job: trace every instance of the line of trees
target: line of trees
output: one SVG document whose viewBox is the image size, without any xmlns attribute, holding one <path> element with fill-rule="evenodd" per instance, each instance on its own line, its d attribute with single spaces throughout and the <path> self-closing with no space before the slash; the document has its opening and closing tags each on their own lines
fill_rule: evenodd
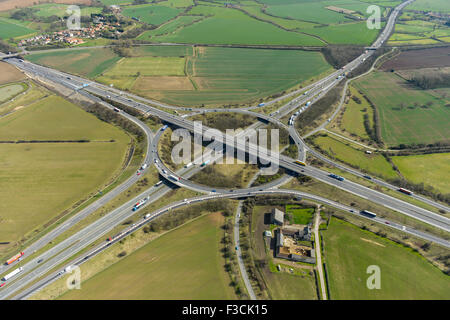
<svg viewBox="0 0 450 320">
<path fill-rule="evenodd" d="M 409 81 L 411 83 L 423 89 L 431 89 L 445 87 L 450 87 L 450 73 L 440 72 L 436 72 L 431 74 L 414 74 Z"/>
<path fill-rule="evenodd" d="M 356 58 L 364 52 L 364 47 L 355 45 L 328 45 L 322 49 L 322 53 L 329 64 L 338 69 L 342 67 L 348 63 Z"/>
</svg>

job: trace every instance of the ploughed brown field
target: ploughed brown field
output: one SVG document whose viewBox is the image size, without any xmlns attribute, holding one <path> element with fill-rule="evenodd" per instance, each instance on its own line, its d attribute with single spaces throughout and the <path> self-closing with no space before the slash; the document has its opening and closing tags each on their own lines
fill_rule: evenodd
<svg viewBox="0 0 450 320">
<path fill-rule="evenodd" d="M 16 68 L 13 66 L 9 64 L 4 62 L 0 62 L 0 85 L 10 82 L 12 82 L 22 80 L 26 78 L 25 75 Z"/>
<path fill-rule="evenodd" d="M 388 70 L 395 69 L 393 70 L 416 69 L 422 68 L 445 67 L 450 67 L 450 46 L 446 47 L 433 48 L 425 49 L 404 51 L 394 58 L 384 63 L 381 68 L 383 70 Z"/>
</svg>

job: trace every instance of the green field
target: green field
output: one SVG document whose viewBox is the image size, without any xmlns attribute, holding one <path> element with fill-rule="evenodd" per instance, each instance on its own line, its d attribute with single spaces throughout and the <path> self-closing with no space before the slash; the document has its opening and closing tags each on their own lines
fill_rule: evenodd
<svg viewBox="0 0 450 320">
<path fill-rule="evenodd" d="M 381 177 L 388 178 L 397 178 L 398 176 L 389 163 L 382 155 L 377 153 L 367 154 L 362 150 L 356 149 L 346 143 L 336 139 L 331 135 L 327 136 L 319 136 L 314 139 L 315 144 L 319 145 L 321 149 L 327 152 L 331 156 L 341 161 L 357 167 L 364 170 L 365 172 L 369 172 Z"/>
<path fill-rule="evenodd" d="M 373 128 L 373 110 L 368 103 L 364 98 L 357 90 L 350 86 L 350 91 L 352 95 L 361 101 L 360 105 L 352 99 L 349 99 L 349 103 L 345 106 L 345 110 L 340 123 L 340 129 L 345 130 L 344 134 L 347 133 L 351 135 L 356 135 L 362 139 L 369 140 L 370 138 L 368 134 L 364 125 L 364 115 L 367 114 L 369 121 L 371 127 Z"/>
<path fill-rule="evenodd" d="M 294 224 L 306 225 L 311 222 L 315 211 L 314 208 L 302 208 L 296 205 L 286 205 L 286 211 L 285 209 L 286 214 L 291 215 L 293 219 L 292 222 Z"/>
<path fill-rule="evenodd" d="M 406 156 L 398 156 L 392 157 L 393 163 L 397 166 L 404 177 L 408 180 L 418 184 L 422 183 L 433 187 L 443 194 L 449 193 L 450 185 L 450 177 L 448 176 L 450 172 L 450 153 L 438 153 L 436 154 Z"/>
<path fill-rule="evenodd" d="M 159 25 L 175 17 L 184 10 L 169 7 L 150 4 L 143 4 L 145 5 L 140 5 L 125 7 L 122 12 L 123 15 L 129 17 L 134 17 L 139 18 L 143 22 L 154 25 Z"/>
<path fill-rule="evenodd" d="M 15 112 L 10 115 L 0 119 L 0 141 L 33 140 L 46 140 L 89 139 L 90 143 L 0 143 L 0 190 L 0 241 L 10 243 L 0 247 L 0 253 L 7 249 L 21 239 L 30 236 L 33 231 L 41 229 L 43 225 L 73 206 L 78 201 L 94 194 L 121 171 L 130 138 L 120 130 L 88 114 L 76 106 L 57 96 L 51 96 Z"/>
<path fill-rule="evenodd" d="M 197 14 L 209 17 L 197 23 L 185 27 L 172 33 L 165 35 L 152 37 L 152 41 L 161 42 L 191 43 L 206 44 L 236 44 L 259 45 L 306 45 L 323 46 L 323 42 L 313 37 L 300 33 L 287 31 L 269 23 L 264 22 L 253 19 L 244 13 L 230 8 L 217 7 L 195 6 L 188 14 Z"/>
<path fill-rule="evenodd" d="M 448 13 L 450 12 L 450 7 L 447 0 L 417 0 L 412 3 L 413 4 L 408 5 L 406 9 L 408 10 L 429 11 Z"/>
<path fill-rule="evenodd" d="M 49 66 L 67 72 L 83 76 L 92 77 L 96 77 L 121 59 L 109 49 L 83 49 L 81 50 L 53 51 L 28 55 L 27 59 L 35 63 Z"/>
<path fill-rule="evenodd" d="M 273 273 L 266 277 L 268 282 L 270 292 L 274 300 L 309 300 L 316 299 L 317 295 L 316 293 L 315 282 L 314 276 L 308 275 L 301 276 L 289 274 L 289 273 L 284 272 L 282 273 Z"/>
<path fill-rule="evenodd" d="M 276 266 L 280 261 L 275 262 L 269 249 L 265 244 L 263 236 L 264 230 L 269 230 L 269 225 L 264 225 L 264 215 L 271 211 L 273 207 L 269 205 L 265 206 L 255 205 L 253 209 L 251 222 L 252 246 L 251 252 L 255 261 L 267 260 L 268 264 L 263 267 L 259 267 L 261 273 L 264 278 L 270 298 L 277 300 L 313 300 L 317 299 L 317 294 L 314 274 L 312 268 L 303 268 L 300 265 L 293 268 L 293 273 L 287 270 L 293 266 L 283 264 L 281 272 L 277 270 Z"/>
<path fill-rule="evenodd" d="M 19 22 L 15 23 L 13 19 L 8 19 L 0 18 L 0 39 L 2 39 L 6 40 L 12 38 L 19 37 L 36 33 L 36 30 L 30 29 L 23 25 Z"/>
<path fill-rule="evenodd" d="M 164 75 L 171 76 L 184 75 L 184 71 L 185 59 L 176 57 L 138 57 L 134 58 L 124 58 L 117 62 L 111 69 L 104 73 L 104 76 L 110 77 L 121 76 L 130 76 L 138 73 L 144 76 L 157 76 Z"/>
<path fill-rule="evenodd" d="M 412 250 L 369 232 L 360 229 L 333 217 L 327 231 L 322 231 L 324 243 L 325 259 L 328 273 L 330 296 L 332 300 L 363 299 L 373 300 L 378 299 L 448 299 L 450 292 L 450 278 Z M 365 284 L 370 275 L 365 272 L 369 265 L 378 265 L 381 273 L 381 289 L 369 290 Z"/>
<path fill-rule="evenodd" d="M 2 103 L 12 98 L 27 89 L 27 85 L 23 83 L 14 83 L 12 84 L 11 84 L 0 86 L 0 103 Z"/>
<path fill-rule="evenodd" d="M 306 29 L 302 30 L 306 33 L 311 34 L 318 36 L 323 40 L 329 43 L 336 44 L 351 44 L 368 45 L 372 43 L 376 38 L 379 31 L 376 29 L 371 29 L 373 30 L 367 28 L 366 22 L 359 22 L 357 23 L 350 23 L 334 25 L 329 26 L 325 27 Z"/>
<path fill-rule="evenodd" d="M 41 4 L 31 7 L 38 10 L 35 14 L 40 17 L 49 17 L 54 15 L 60 17 L 68 16 L 67 9 L 69 5 L 64 4 L 47 3 Z M 90 16 L 91 13 L 95 13 L 97 14 L 102 12 L 102 8 L 98 7 L 81 7 L 81 16 Z"/>
<path fill-rule="evenodd" d="M 74 290 L 62 296 L 61 299 L 196 299 L 236 299 L 233 290 L 229 285 L 230 279 L 223 266 L 224 260 L 220 251 L 220 242 L 223 232 L 220 227 L 224 220 L 219 212 L 204 216 L 186 224 L 154 240 L 108 268 L 82 283 L 81 290 Z"/>
<path fill-rule="evenodd" d="M 195 16 L 180 16 L 175 19 L 167 23 L 156 29 L 146 31 L 137 37 L 137 39 L 148 40 L 153 36 L 158 36 L 174 32 L 178 29 L 203 19 L 203 17 Z"/>
<path fill-rule="evenodd" d="M 112 83 L 117 87 L 130 90 L 138 94 L 170 103 L 189 106 L 206 104 L 211 105 L 227 103 L 239 103 L 253 101 L 283 91 L 332 69 L 319 52 L 292 50 L 282 50 L 196 47 L 194 52 L 192 46 L 142 46 L 134 48 L 131 52 L 132 57 L 121 59 L 108 49 L 87 49 L 72 51 L 56 51 L 29 55 L 28 58 L 33 62 L 51 66 L 64 71 L 90 77 L 106 84 Z"/>
<path fill-rule="evenodd" d="M 449 103 L 449 99 L 443 99 L 434 95 L 428 91 L 418 89 L 409 85 L 401 78 L 394 73 L 382 72 L 374 72 L 355 81 L 353 85 L 367 95 L 377 108 L 379 114 L 382 139 L 389 146 L 396 146 L 400 144 L 425 143 L 431 143 L 439 141 L 447 140 L 450 135 L 450 128 L 448 125 L 448 120 L 450 116 L 450 112 L 445 105 Z M 426 103 L 432 103 L 432 105 L 427 107 Z"/>
<path fill-rule="evenodd" d="M 328 24 L 336 23 L 340 23 L 352 21 L 344 16 L 344 15 L 337 12 L 326 9 L 325 7 L 332 4 L 325 3 L 321 1 L 301 1 L 301 3 L 286 4 L 274 5 L 269 5 L 267 12 L 271 14 L 276 16 L 283 17 L 312 22 Z"/>
<path fill-rule="evenodd" d="M 189 61 L 187 70 L 189 75 L 196 85 L 197 90 L 188 92 L 184 91 L 173 92 L 169 98 L 169 102 L 189 104 L 196 104 L 203 103 L 207 104 L 230 103 L 252 100 L 264 97 L 287 89 L 299 83 L 315 76 L 329 69 L 329 65 L 325 61 L 322 55 L 314 52 L 296 51 L 218 48 L 204 48 L 204 50 L 198 50 L 193 59 Z"/>
</svg>

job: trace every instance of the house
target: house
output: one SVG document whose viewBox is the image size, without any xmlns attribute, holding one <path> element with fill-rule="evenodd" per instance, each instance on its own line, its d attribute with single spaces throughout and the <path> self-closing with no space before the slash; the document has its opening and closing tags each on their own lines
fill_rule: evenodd
<svg viewBox="0 0 450 320">
<path fill-rule="evenodd" d="M 301 229 L 295 228 L 286 227 L 282 229 L 283 236 L 287 236 L 299 241 L 310 241 L 311 239 L 311 226 L 309 225 Z"/>
<path fill-rule="evenodd" d="M 284 213 L 281 211 L 275 208 L 272 209 L 271 218 L 271 223 L 281 225 L 285 224 L 284 223 Z"/>
</svg>

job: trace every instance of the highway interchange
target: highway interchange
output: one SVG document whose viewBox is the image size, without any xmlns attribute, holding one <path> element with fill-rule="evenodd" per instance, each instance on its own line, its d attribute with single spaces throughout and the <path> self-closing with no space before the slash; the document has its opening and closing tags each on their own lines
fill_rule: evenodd
<svg viewBox="0 0 450 320">
<path fill-rule="evenodd" d="M 357 210 L 319 196 L 298 191 L 278 189 L 280 185 L 286 182 L 290 177 L 286 175 L 263 186 L 236 190 L 212 188 L 191 182 L 189 178 L 202 169 L 199 165 L 172 172 L 159 158 L 157 146 L 162 130 L 154 133 L 138 119 L 122 111 L 120 114 L 137 124 L 146 134 L 148 145 L 144 163 L 155 165 L 161 176 L 167 179 L 170 174 L 180 177 L 179 181 L 166 180 L 160 186 L 154 186 L 100 218 L 84 228 L 23 264 L 24 271 L 20 276 L 9 281 L 8 285 L 0 289 L 0 299 L 13 298 L 18 299 L 25 298 L 61 276 L 60 264 L 81 264 L 116 241 L 140 228 L 150 221 L 170 210 L 196 202 L 220 198 L 243 198 L 251 196 L 275 194 L 286 194 L 316 201 L 347 212 L 360 216 Z M 112 109 L 113 107 L 101 99 L 109 100 L 138 110 L 147 115 L 152 115 L 173 126 L 193 131 L 194 125 L 192 121 L 156 108 L 178 109 L 195 113 L 202 112 L 239 112 L 251 115 L 267 122 L 271 122 L 289 131 L 291 137 L 299 150 L 298 158 L 304 161 L 308 152 L 320 159 L 354 175 L 364 177 L 363 173 L 336 163 L 308 147 L 295 129 L 295 125 L 286 126 L 279 120 L 304 106 L 306 101 L 311 101 L 311 105 L 344 79 L 344 73 L 357 67 L 373 54 L 374 50 L 368 50 L 352 62 L 315 83 L 268 102 L 266 106 L 289 97 L 297 97 L 268 116 L 254 112 L 259 106 L 238 109 L 200 109 L 171 106 L 129 94 L 124 94 L 118 90 L 95 82 L 17 59 L 7 59 L 10 63 L 15 65 L 29 75 L 43 81 L 60 84 Z M 448 232 L 450 228 L 449 219 L 437 214 L 406 202 L 347 180 L 339 181 L 330 177 L 328 172 L 309 166 L 299 166 L 294 159 L 281 155 L 267 155 L 265 159 L 269 161 L 278 161 L 279 165 L 293 173 L 303 174 L 364 198 Z M 136 213 L 130 210 L 136 202 L 144 197 L 149 196 L 146 206 L 161 198 L 173 187 L 172 183 L 202 193 L 206 195 L 171 204 L 154 212 L 148 217 L 128 228 L 111 242 L 104 242 L 90 250 L 80 258 L 68 262 L 75 254 L 88 247 L 115 227 Z M 134 175 L 121 184 L 23 250 L 27 256 L 43 248 L 50 242 L 137 182 L 140 176 Z M 448 248 L 450 244 L 447 240 L 377 217 L 371 220 L 415 236 L 438 243 Z M 413 1 L 408 1 L 398 6 L 391 14 L 385 28 L 371 47 L 378 49 L 390 35 L 399 11 Z M 448 212 L 448 207 L 420 196 L 414 195 L 416 199 Z M 256 146 L 237 143 L 236 148 L 246 151 L 250 154 L 259 154 Z M 372 178 L 372 182 L 394 190 L 399 189 L 379 179 Z M 241 132 L 245 135 L 263 124 L 258 122 Z M 4 273 L 9 269 L 15 267 L 16 263 L 0 268 L 0 273 Z M 27 290 L 19 291 L 28 286 Z M 59 270 L 53 271 L 57 266 Z"/>
</svg>

